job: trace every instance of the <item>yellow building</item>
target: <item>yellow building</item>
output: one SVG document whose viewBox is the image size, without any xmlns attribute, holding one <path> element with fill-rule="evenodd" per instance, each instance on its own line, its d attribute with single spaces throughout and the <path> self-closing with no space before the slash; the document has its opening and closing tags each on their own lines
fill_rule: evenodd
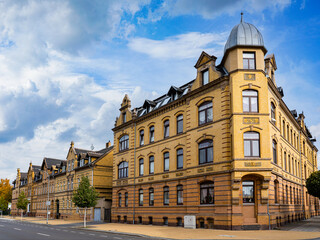
<svg viewBox="0 0 320 240">
<path fill-rule="evenodd" d="M 76 208 L 72 201 L 73 193 L 77 188 L 82 176 L 87 176 L 99 194 L 98 201 L 95 207 L 87 211 L 88 220 L 103 221 L 111 221 L 112 178 L 113 148 L 109 141 L 104 148 L 98 151 L 87 150 L 75 148 L 72 141 L 67 156 L 67 160 L 63 160 L 45 157 L 42 162 L 42 166 L 35 166 L 30 163 L 28 173 L 21 173 L 19 168 L 17 172 L 17 178 L 13 182 L 14 186 L 13 190 L 12 211 L 13 216 L 19 214 L 16 208 L 16 203 L 20 192 L 24 191 L 29 201 L 29 205 L 26 213 L 30 216 L 39 216 L 46 217 L 48 208 L 49 218 L 74 219 L 78 219 L 83 218 L 83 209 Z M 47 202 L 51 203 L 47 206 Z"/>
<path fill-rule="evenodd" d="M 317 148 L 313 145 L 314 140 L 304 122 L 304 114 L 297 116 L 296 111 L 290 111 L 283 100 L 283 90 L 276 85 L 275 73 L 277 66 L 273 53 L 265 57 L 267 52 L 260 32 L 252 24 L 246 23 L 241 19 L 240 23 L 233 28 L 225 45 L 224 54 L 220 64 L 216 64 L 217 57 L 202 52 L 196 64 L 196 79 L 180 87 L 172 86 L 166 94 L 154 100 L 146 100 L 141 107 L 131 109 L 131 102 L 128 96 L 124 97 L 114 129 L 113 194 L 112 211 L 112 222 L 119 222 L 182 226 L 186 215 L 196 219 L 196 227 L 201 228 L 242 229 L 266 229 L 319 214 L 319 202 L 307 194 L 304 181 L 317 167 Z"/>
</svg>

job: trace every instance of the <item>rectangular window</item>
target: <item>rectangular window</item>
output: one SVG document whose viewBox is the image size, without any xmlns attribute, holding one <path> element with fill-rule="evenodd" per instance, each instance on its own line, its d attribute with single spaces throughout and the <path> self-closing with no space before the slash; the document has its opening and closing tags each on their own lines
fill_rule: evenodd
<svg viewBox="0 0 320 240">
<path fill-rule="evenodd" d="M 258 112 L 258 92 L 254 90 L 245 90 L 242 92 L 243 104 L 243 112 Z"/>
<path fill-rule="evenodd" d="M 177 118 L 177 134 L 184 132 L 183 131 L 183 115 L 179 115 Z"/>
<path fill-rule="evenodd" d="M 255 202 L 254 195 L 254 182 L 252 181 L 245 181 L 242 183 L 243 193 L 243 203 L 253 203 Z"/>
<path fill-rule="evenodd" d="M 149 139 L 150 143 L 154 142 L 154 126 L 151 126 L 149 130 L 150 135 L 149 133 L 150 136 Z"/>
<path fill-rule="evenodd" d="M 286 172 L 287 170 L 287 165 L 286 152 L 284 152 L 284 165 Z"/>
<path fill-rule="evenodd" d="M 164 205 L 169 205 L 169 187 L 164 187 L 163 197 L 163 201 Z"/>
<path fill-rule="evenodd" d="M 139 191 L 139 206 L 143 206 L 143 191 L 141 188 Z"/>
<path fill-rule="evenodd" d="M 118 196 L 118 206 L 121 207 L 121 193 L 119 193 Z"/>
<path fill-rule="evenodd" d="M 144 170 L 144 161 L 145 160 L 141 159 L 139 161 L 139 176 L 143 176 Z"/>
<path fill-rule="evenodd" d="M 255 53 L 243 52 L 243 69 L 255 69 Z"/>
<path fill-rule="evenodd" d="M 210 71 L 206 70 L 202 72 L 202 85 L 207 85 L 205 84 L 209 83 L 209 72 Z"/>
<path fill-rule="evenodd" d="M 153 206 L 154 204 L 154 190 L 155 189 L 151 188 L 149 190 L 149 206 Z"/>
<path fill-rule="evenodd" d="M 260 156 L 259 141 L 259 134 L 255 132 L 247 132 L 245 133 L 244 134 L 244 156 L 247 157 L 258 157 Z"/>
<path fill-rule="evenodd" d="M 183 168 L 183 149 L 181 148 L 177 150 L 177 169 L 179 169 Z"/>
<path fill-rule="evenodd" d="M 165 152 L 164 155 L 164 171 L 169 171 L 169 152 Z"/>
<path fill-rule="evenodd" d="M 150 156 L 149 159 L 149 174 L 154 174 L 154 156 Z"/>
</svg>

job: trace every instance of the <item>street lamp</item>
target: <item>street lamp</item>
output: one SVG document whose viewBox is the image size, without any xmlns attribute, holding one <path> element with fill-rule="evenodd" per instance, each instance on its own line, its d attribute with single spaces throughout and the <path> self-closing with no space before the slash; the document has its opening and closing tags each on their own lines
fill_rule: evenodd
<svg viewBox="0 0 320 240">
<path fill-rule="evenodd" d="M 42 170 L 42 172 L 47 174 L 48 181 L 47 186 L 47 203 L 46 201 L 47 215 L 46 223 L 48 226 L 48 208 L 50 204 L 49 197 L 49 190 L 50 176 L 48 173 L 48 172 Z"/>
</svg>

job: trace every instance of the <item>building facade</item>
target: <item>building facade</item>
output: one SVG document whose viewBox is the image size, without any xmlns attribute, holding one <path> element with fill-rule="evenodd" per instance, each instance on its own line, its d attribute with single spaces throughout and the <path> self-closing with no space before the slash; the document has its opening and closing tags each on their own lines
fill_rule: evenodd
<svg viewBox="0 0 320 240">
<path fill-rule="evenodd" d="M 131 109 L 131 102 L 127 94 L 123 99 L 114 129 L 114 143 L 112 221 L 132 223 L 183 226 L 185 215 L 195 216 L 197 228 L 243 229 L 266 229 L 319 214 L 319 201 L 308 195 L 305 185 L 306 178 L 317 169 L 317 151 L 312 136 L 305 123 L 303 113 L 297 115 L 295 110 L 289 110 L 283 99 L 283 89 L 276 85 L 275 72 L 277 68 L 274 54 L 267 55 L 262 36 L 254 25 L 242 21 L 232 29 L 225 46 L 224 55 L 219 65 L 216 64 L 217 57 L 202 52 L 196 64 L 196 78 L 180 87 L 172 86 L 166 94 L 154 100 L 145 100 L 143 106 Z"/>
<path fill-rule="evenodd" d="M 78 219 L 83 218 L 84 210 L 76 207 L 72 201 L 73 192 L 76 190 L 82 177 L 88 177 L 91 184 L 96 189 L 99 194 L 98 201 L 95 207 L 87 210 L 87 216 L 88 220 L 103 221 L 111 221 L 112 168 L 113 160 L 113 148 L 109 141 L 104 148 L 98 151 L 80 149 L 75 147 L 72 141 L 69 149 L 66 160 L 50 158 L 44 158 L 41 166 L 35 166 L 30 163 L 29 169 L 27 173 L 21 173 L 19 168 L 17 171 L 17 178 L 13 182 L 12 214 L 16 215 L 20 214 L 16 208 L 17 199 L 21 191 L 24 191 L 29 201 L 28 209 L 25 213 L 29 216 L 39 216 L 46 217 L 48 208 L 49 218 L 72 219 Z"/>
</svg>

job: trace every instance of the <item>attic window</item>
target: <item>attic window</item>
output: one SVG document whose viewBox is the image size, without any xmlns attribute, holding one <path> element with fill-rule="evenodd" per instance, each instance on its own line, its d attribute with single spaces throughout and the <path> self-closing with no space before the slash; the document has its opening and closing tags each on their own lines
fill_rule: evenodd
<svg viewBox="0 0 320 240">
<path fill-rule="evenodd" d="M 126 112 L 122 113 L 123 121 L 124 124 L 126 121 L 126 113 L 124 113 Z"/>
<path fill-rule="evenodd" d="M 209 72 L 207 68 L 206 70 L 202 71 L 202 85 L 205 85 L 209 83 Z"/>
</svg>

